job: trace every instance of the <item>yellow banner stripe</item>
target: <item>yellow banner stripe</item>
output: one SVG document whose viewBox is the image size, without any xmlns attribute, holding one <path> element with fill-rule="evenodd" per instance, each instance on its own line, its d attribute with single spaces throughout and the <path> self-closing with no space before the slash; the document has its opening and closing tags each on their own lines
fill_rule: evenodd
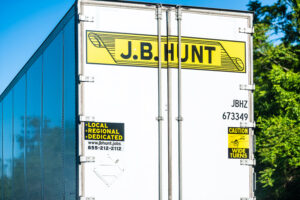
<svg viewBox="0 0 300 200">
<path fill-rule="evenodd" d="M 143 35 L 119 33 L 92 31 L 86 31 L 87 59 L 87 63 L 96 64 L 103 64 L 146 67 L 158 67 L 158 49 L 157 36 L 149 35 Z M 246 72 L 245 47 L 245 43 L 233 41 L 212 40 L 197 38 L 182 37 L 181 43 L 182 55 L 181 60 L 183 69 L 197 69 L 219 71 L 237 72 L 242 73 Z M 167 65 L 174 68 L 178 67 L 178 39 L 174 35 L 168 38 L 162 37 L 161 47 L 162 51 L 162 67 L 167 67 Z"/>
</svg>

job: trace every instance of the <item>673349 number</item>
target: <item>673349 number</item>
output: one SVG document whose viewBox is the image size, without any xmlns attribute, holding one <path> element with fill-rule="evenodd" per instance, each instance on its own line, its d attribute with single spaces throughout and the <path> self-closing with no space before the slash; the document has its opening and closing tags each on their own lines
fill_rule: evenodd
<svg viewBox="0 0 300 200">
<path fill-rule="evenodd" d="M 229 112 L 228 112 L 224 112 L 222 116 L 222 119 L 225 120 L 247 120 L 248 118 L 248 114 L 246 113 Z"/>
</svg>

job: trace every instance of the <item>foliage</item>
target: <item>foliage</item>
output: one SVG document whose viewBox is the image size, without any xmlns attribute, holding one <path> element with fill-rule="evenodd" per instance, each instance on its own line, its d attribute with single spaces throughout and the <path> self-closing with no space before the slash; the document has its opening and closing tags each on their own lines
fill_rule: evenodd
<svg viewBox="0 0 300 200">
<path fill-rule="evenodd" d="M 254 58 L 254 77 L 256 85 L 255 98 L 255 115 L 257 122 L 257 127 L 256 131 L 257 139 L 257 150 L 256 154 L 257 164 L 256 170 L 257 174 L 257 188 L 256 195 L 259 200 L 287 200 L 300 199 L 300 91 L 300 5 L 300 0 L 279 0 L 270 6 L 264 6 L 257 0 L 251 0 L 248 5 L 250 10 L 255 11 Z M 271 40 L 274 36 L 276 40 Z"/>
</svg>

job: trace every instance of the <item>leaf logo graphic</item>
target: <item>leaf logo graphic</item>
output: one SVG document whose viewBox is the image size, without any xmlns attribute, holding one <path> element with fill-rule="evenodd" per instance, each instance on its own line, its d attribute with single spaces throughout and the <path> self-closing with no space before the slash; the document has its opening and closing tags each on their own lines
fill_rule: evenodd
<svg viewBox="0 0 300 200">
<path fill-rule="evenodd" d="M 234 64 L 239 71 L 243 71 L 245 66 L 243 62 L 240 58 L 235 57 L 231 57 L 232 60 Z"/>
<path fill-rule="evenodd" d="M 94 46 L 98 48 L 104 48 L 104 45 L 100 37 L 98 37 L 100 36 L 94 33 L 89 33 L 88 36 L 89 39 L 93 45 Z"/>
</svg>

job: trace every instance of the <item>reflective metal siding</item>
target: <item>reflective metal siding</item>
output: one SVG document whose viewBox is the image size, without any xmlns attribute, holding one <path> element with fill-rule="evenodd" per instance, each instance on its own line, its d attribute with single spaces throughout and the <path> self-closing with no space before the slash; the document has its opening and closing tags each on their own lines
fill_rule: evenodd
<svg viewBox="0 0 300 200">
<path fill-rule="evenodd" d="M 38 50 L 30 59 L 4 92 L 0 96 L 0 200 L 21 199 L 29 200 L 48 199 L 76 199 L 77 189 L 77 176 L 76 155 L 77 149 L 76 134 L 76 77 L 75 20 L 76 6 L 74 5 L 48 37 Z"/>
</svg>

